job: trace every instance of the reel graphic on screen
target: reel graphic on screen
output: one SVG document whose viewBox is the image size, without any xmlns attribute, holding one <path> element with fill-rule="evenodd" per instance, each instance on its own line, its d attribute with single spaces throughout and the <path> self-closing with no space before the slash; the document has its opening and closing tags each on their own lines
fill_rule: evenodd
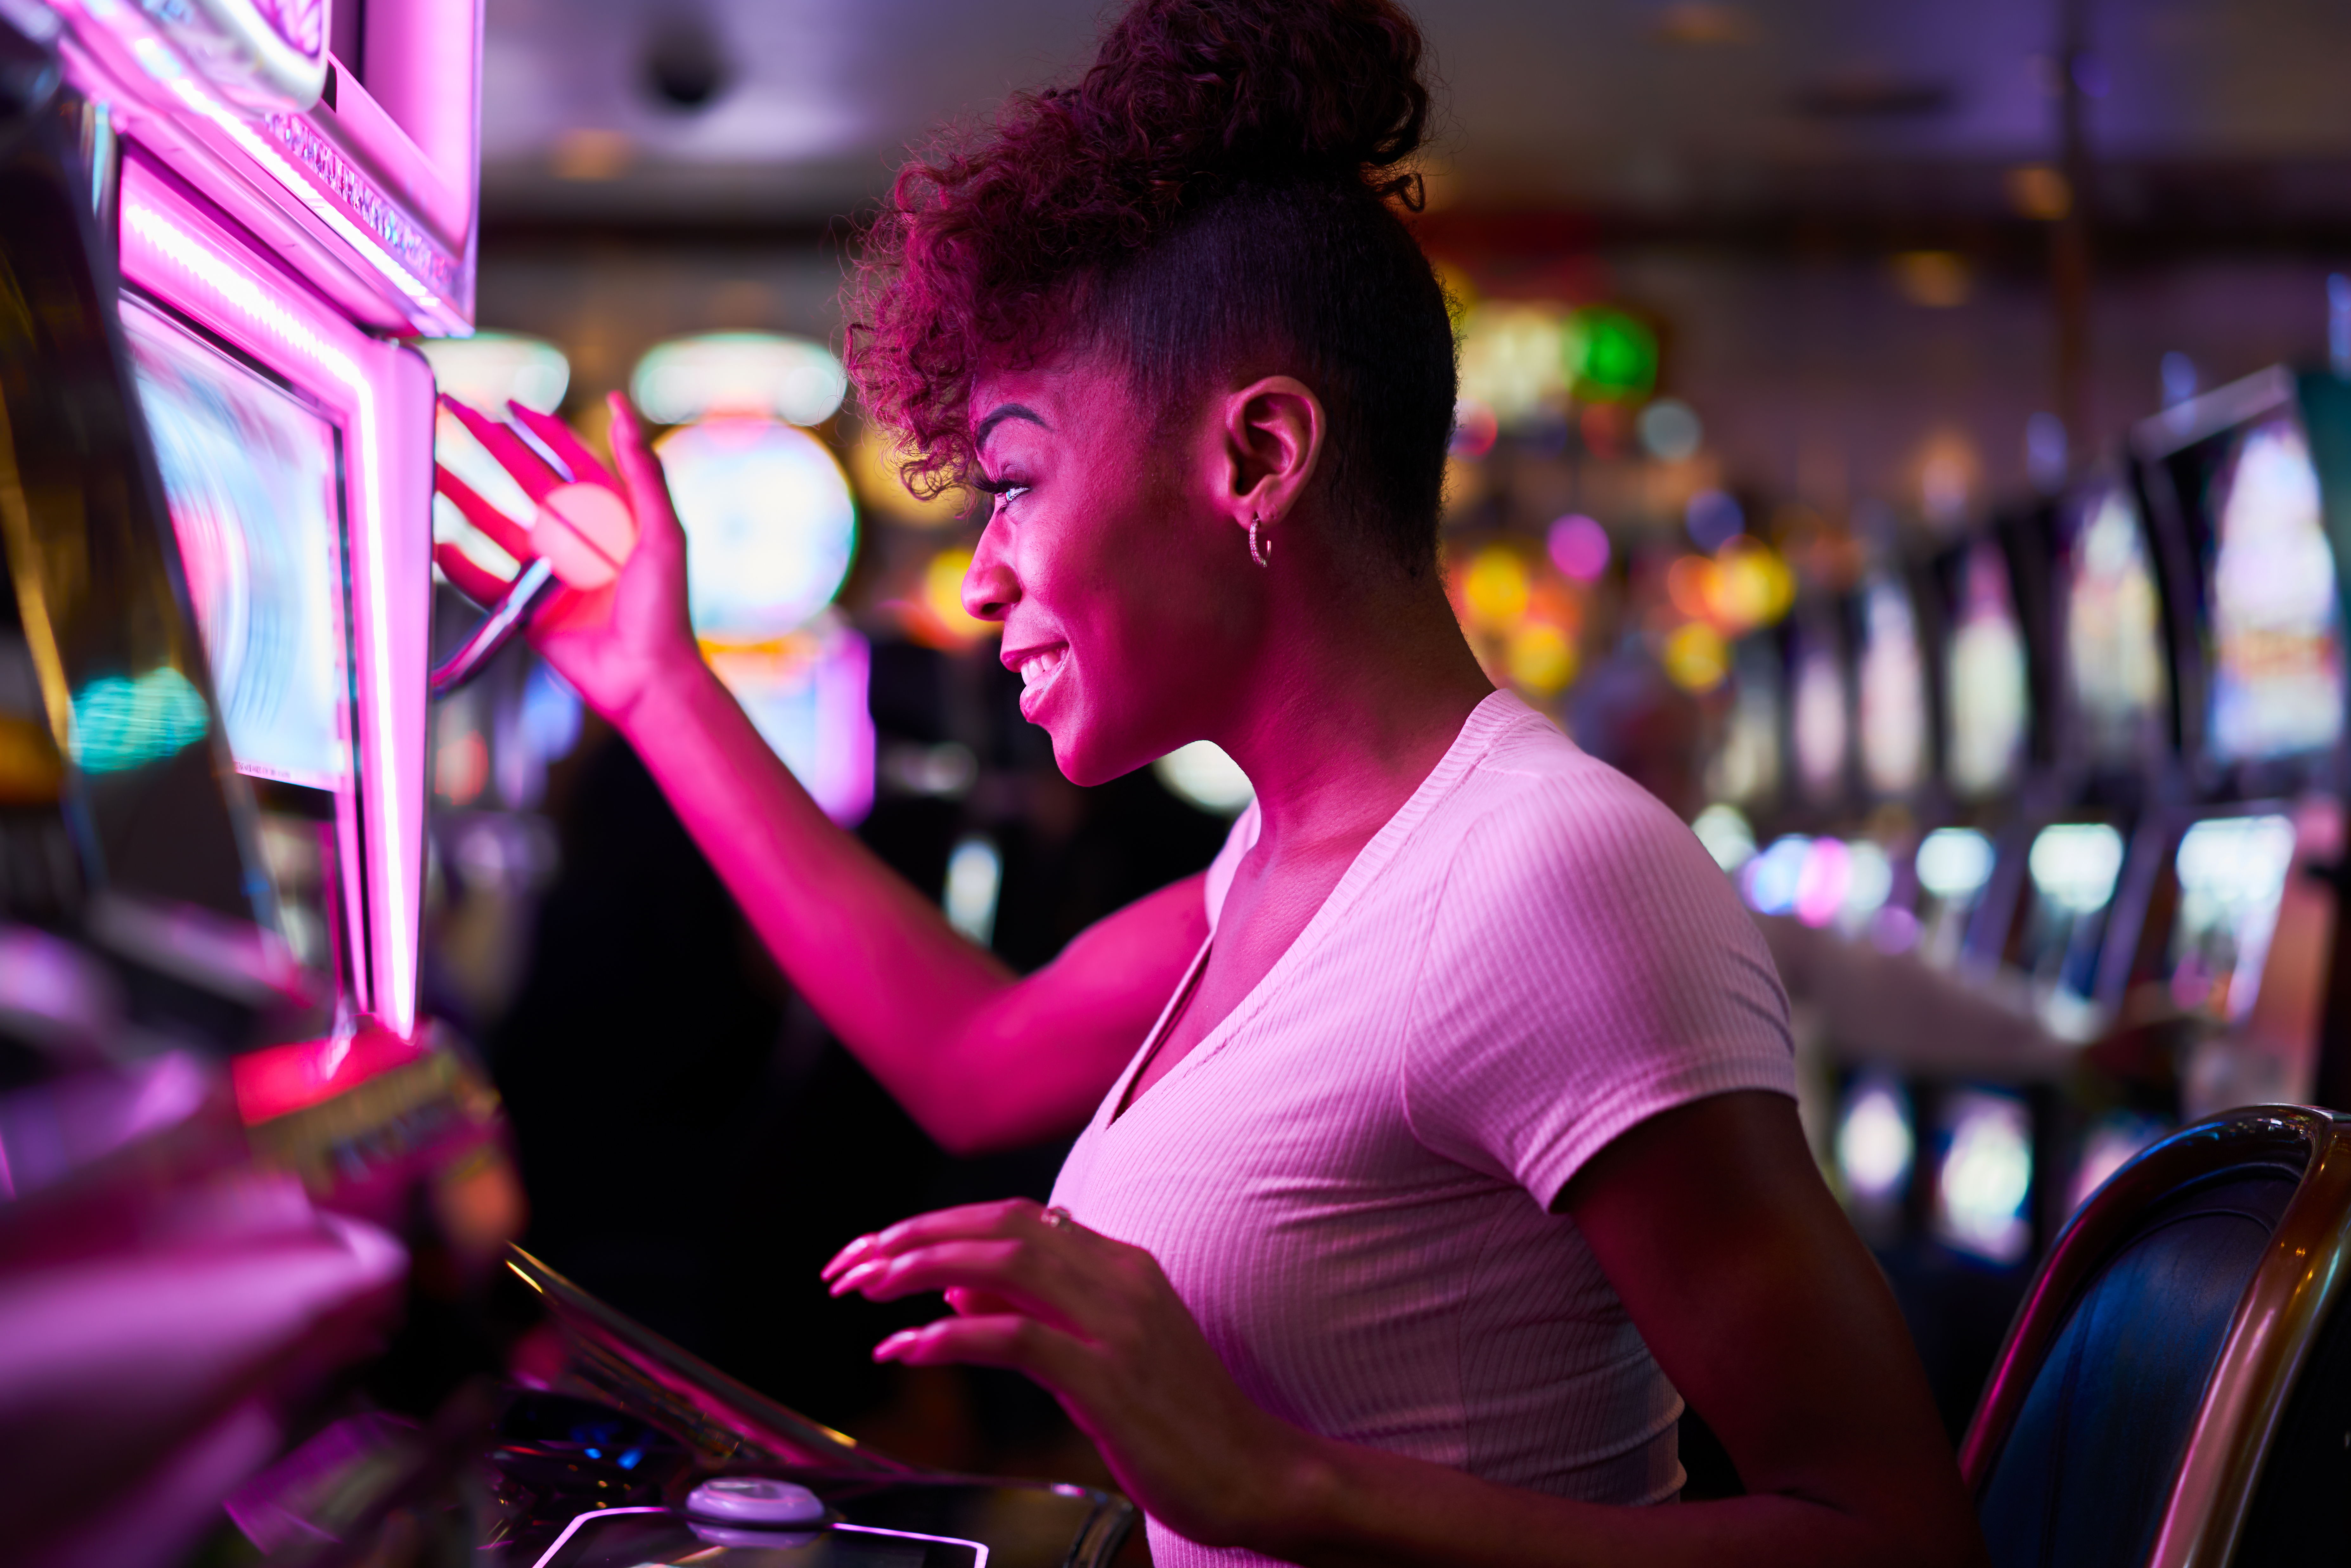
<svg viewBox="0 0 2351 1568">
<path fill-rule="evenodd" d="M 475 528 L 522 564 L 522 570 L 486 607 L 486 618 L 454 653 L 431 673 L 431 692 L 436 697 L 456 691 L 480 673 L 541 606 L 564 588 L 587 592 L 607 587 L 618 577 L 638 538 L 636 522 L 616 482 L 597 457 L 559 420 L 508 402 L 509 423 L 493 419 L 444 394 L 440 401 L 534 502 L 537 515 L 526 528 L 443 465 L 436 465 L 436 487 Z M 463 588 L 489 577 L 452 543 L 436 544 L 435 559 Z"/>
</svg>

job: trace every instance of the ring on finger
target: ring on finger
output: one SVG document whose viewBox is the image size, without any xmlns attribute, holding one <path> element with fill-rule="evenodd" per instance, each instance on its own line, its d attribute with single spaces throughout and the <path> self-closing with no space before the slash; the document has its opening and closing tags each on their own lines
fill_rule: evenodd
<svg viewBox="0 0 2351 1568">
<path fill-rule="evenodd" d="M 1073 1218 L 1066 1208 L 1057 1205 L 1046 1207 L 1042 1212 L 1040 1218 L 1047 1226 L 1056 1228 L 1074 1229 L 1079 1228 Z"/>
</svg>

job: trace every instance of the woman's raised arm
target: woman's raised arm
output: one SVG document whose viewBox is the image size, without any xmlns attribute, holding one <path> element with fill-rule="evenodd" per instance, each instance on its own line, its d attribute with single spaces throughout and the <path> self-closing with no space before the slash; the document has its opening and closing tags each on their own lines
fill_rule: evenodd
<svg viewBox="0 0 2351 1568">
<path fill-rule="evenodd" d="M 956 932 L 935 906 L 824 815 L 700 657 L 686 615 L 685 545 L 660 467 L 625 402 L 614 394 L 612 431 L 618 481 L 558 421 L 517 413 L 584 480 L 611 484 L 627 497 L 641 534 L 616 581 L 590 592 L 568 589 L 538 613 L 531 632 L 536 647 L 635 748 L 789 979 L 847 1046 L 936 1140 L 956 1152 L 1014 1146 L 1074 1128 L 1093 1107 L 1134 1050 L 1207 932 L 1197 876 L 1144 898 L 1081 934 L 1052 965 L 1024 979 Z M 510 432 L 475 415 L 467 423 L 536 497 L 553 477 Z M 444 480 L 471 518 L 520 559 L 533 554 L 528 534 Z M 460 589 L 487 602 L 505 584 L 445 544 L 435 557 Z"/>
</svg>

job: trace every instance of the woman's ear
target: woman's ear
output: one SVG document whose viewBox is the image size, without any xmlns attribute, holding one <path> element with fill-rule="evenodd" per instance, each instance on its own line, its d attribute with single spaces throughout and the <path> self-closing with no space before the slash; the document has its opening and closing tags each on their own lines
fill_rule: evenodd
<svg viewBox="0 0 2351 1568">
<path fill-rule="evenodd" d="M 1297 378 L 1280 375 L 1262 378 L 1230 392 L 1225 400 L 1225 440 L 1231 477 L 1229 493 L 1236 524 L 1245 529 L 1254 522 L 1269 529 L 1291 514 L 1312 477 L 1326 434 L 1326 413 L 1315 393 Z"/>
</svg>

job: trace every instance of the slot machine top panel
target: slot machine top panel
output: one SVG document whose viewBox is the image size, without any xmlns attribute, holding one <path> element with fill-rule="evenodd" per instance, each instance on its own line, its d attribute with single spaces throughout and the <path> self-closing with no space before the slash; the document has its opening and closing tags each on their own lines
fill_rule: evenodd
<svg viewBox="0 0 2351 1568">
<path fill-rule="evenodd" d="M 68 78 L 87 99 L 104 105 L 110 131 L 142 146 L 248 230 L 353 321 L 381 332 L 428 336 L 464 335 L 472 329 L 477 193 L 480 0 L 411 0 L 365 8 L 355 28 L 336 27 L 323 0 L 200 0 L 153 9 L 110 0 L 48 0 Z M 336 42 L 358 54 L 363 69 L 336 57 Z"/>
</svg>

